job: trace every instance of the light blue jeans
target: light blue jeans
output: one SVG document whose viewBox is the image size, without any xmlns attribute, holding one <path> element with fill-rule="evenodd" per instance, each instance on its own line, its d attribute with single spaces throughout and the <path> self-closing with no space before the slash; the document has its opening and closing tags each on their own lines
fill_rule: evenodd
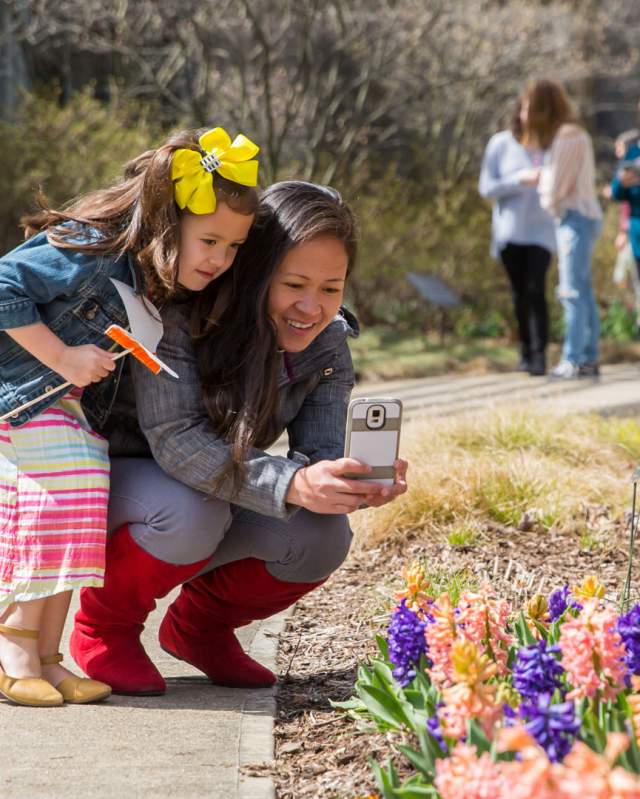
<svg viewBox="0 0 640 799">
<path fill-rule="evenodd" d="M 601 220 L 587 217 L 574 210 L 568 210 L 557 227 L 559 284 L 557 290 L 557 295 L 564 309 L 565 327 L 565 337 L 562 354 L 562 359 L 577 365 L 598 361 L 600 320 L 598 308 L 592 286 L 591 271 L 591 263 L 594 245 L 601 228 Z"/>
</svg>

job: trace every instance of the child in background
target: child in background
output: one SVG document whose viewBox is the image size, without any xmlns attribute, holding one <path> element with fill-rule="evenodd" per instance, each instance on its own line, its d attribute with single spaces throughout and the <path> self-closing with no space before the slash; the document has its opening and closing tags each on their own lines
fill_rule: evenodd
<svg viewBox="0 0 640 799">
<path fill-rule="evenodd" d="M 634 291 L 635 301 L 636 324 L 640 330 L 640 251 L 638 245 L 638 235 L 634 236 L 636 247 L 634 251 L 630 235 L 630 231 L 632 211 L 629 199 L 623 199 L 627 191 L 634 187 L 634 180 L 638 180 L 638 172 L 632 169 L 628 170 L 620 169 L 614 182 L 608 189 L 608 196 L 620 202 L 619 225 L 619 230 L 615 240 L 615 245 L 618 252 L 614 269 L 613 279 L 616 285 L 623 285 L 628 278 Z M 640 133 L 639 129 L 632 129 L 621 134 L 617 137 L 614 147 L 615 154 L 621 164 L 640 155 L 639 141 Z M 627 173 L 625 187 L 620 179 L 623 172 Z M 617 196 L 614 196 L 614 184 L 616 184 Z"/>
<path fill-rule="evenodd" d="M 158 304 L 198 291 L 193 313 L 206 314 L 215 296 L 208 287 L 230 267 L 251 226 L 257 206 L 257 147 L 242 135 L 232 141 L 220 127 L 199 136 L 193 132 L 176 133 L 157 149 L 145 152 L 126 166 L 123 180 L 106 189 L 88 193 L 59 212 L 45 207 L 24 220 L 28 240 L 0 260 L 0 417 L 29 401 L 69 380 L 75 387 L 63 396 L 54 393 L 0 425 L 0 694 L 19 705 L 46 706 L 97 701 L 111 694 L 108 684 L 76 677 L 62 666 L 58 650 L 73 588 L 103 585 L 109 470 L 107 443 L 91 429 L 80 403 L 82 388 L 103 380 L 83 398 L 90 416 L 103 423 L 111 407 L 122 367 L 105 348 L 113 344 L 103 333 L 110 324 L 128 325 L 125 310 L 111 277 L 129 284 Z"/>
</svg>

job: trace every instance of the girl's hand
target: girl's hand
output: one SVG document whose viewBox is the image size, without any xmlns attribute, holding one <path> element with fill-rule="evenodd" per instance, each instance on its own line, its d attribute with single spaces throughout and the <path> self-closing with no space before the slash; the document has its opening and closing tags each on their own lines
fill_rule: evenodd
<svg viewBox="0 0 640 799">
<path fill-rule="evenodd" d="M 398 458 L 394 463 L 395 473 L 394 485 L 390 486 L 384 486 L 380 492 L 369 495 L 364 500 L 365 504 L 371 507 L 379 507 L 392 501 L 398 496 L 407 491 L 406 475 L 408 467 L 408 462 Z"/>
<path fill-rule="evenodd" d="M 380 484 L 369 483 L 347 478 L 344 474 L 366 474 L 371 471 L 371 467 L 353 458 L 341 458 L 334 461 L 325 460 L 298 470 L 292 479 L 286 499 L 288 503 L 298 505 L 316 513 L 327 514 L 337 514 L 350 513 L 366 502 L 370 503 L 367 497 L 377 498 L 383 490 L 392 491 L 396 486 L 387 487 Z"/>
<path fill-rule="evenodd" d="M 77 387 L 84 387 L 90 383 L 100 381 L 116 368 L 112 354 L 94 345 L 88 344 L 77 346 L 65 346 L 61 352 L 58 361 L 53 368 L 68 381 Z"/>
</svg>

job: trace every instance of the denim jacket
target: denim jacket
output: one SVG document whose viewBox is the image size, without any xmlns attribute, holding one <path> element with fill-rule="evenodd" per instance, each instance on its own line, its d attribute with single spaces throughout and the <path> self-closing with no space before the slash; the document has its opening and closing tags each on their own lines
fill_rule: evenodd
<svg viewBox="0 0 640 799">
<path fill-rule="evenodd" d="M 289 518 L 296 509 L 286 504 L 285 497 L 294 474 L 301 466 L 324 459 L 335 459 L 343 455 L 347 408 L 354 381 L 354 372 L 346 337 L 358 335 L 358 322 L 348 310 L 343 309 L 303 352 L 283 353 L 279 377 L 279 422 L 277 435 L 287 429 L 290 448 L 288 457 L 272 455 L 257 449 L 251 450 L 245 463 L 246 475 L 239 492 L 233 495 L 230 483 L 217 491 L 216 497 L 275 518 Z M 101 431 L 109 439 L 111 456 L 152 456 L 169 475 L 206 494 L 211 494 L 211 486 L 229 456 L 229 447 L 212 429 L 202 399 L 202 387 L 186 319 L 179 306 L 171 305 L 162 312 L 165 330 L 157 355 L 179 374 L 179 381 L 162 372 L 156 376 L 136 361 L 129 361 L 107 428 Z"/>
<path fill-rule="evenodd" d="M 29 239 L 0 259 L 0 416 L 65 382 L 64 378 L 39 361 L 11 338 L 4 330 L 30 325 L 41 320 L 69 346 L 92 344 L 108 349 L 113 343 L 103 332 L 112 322 L 128 328 L 125 310 L 110 277 L 135 286 L 135 274 L 131 260 L 127 255 L 117 259 L 107 256 L 88 254 L 50 245 L 44 232 Z M 87 404 L 95 419 L 104 421 L 114 397 L 122 367 L 121 360 L 109 378 L 87 389 Z M 55 402 L 62 394 L 58 392 L 8 420 L 13 427 L 21 425 Z"/>
</svg>

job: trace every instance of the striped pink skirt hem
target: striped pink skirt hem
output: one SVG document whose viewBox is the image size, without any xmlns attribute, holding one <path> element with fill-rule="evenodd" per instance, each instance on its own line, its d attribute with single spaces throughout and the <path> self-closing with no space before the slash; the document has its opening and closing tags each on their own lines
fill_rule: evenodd
<svg viewBox="0 0 640 799">
<path fill-rule="evenodd" d="M 91 430 L 80 406 L 80 390 L 75 389 L 30 421 L 16 429 L 0 422 L 0 608 L 16 601 L 28 601 L 87 586 L 102 586 L 104 578 L 104 561 L 109 483 L 109 463 L 107 442 Z"/>
</svg>

